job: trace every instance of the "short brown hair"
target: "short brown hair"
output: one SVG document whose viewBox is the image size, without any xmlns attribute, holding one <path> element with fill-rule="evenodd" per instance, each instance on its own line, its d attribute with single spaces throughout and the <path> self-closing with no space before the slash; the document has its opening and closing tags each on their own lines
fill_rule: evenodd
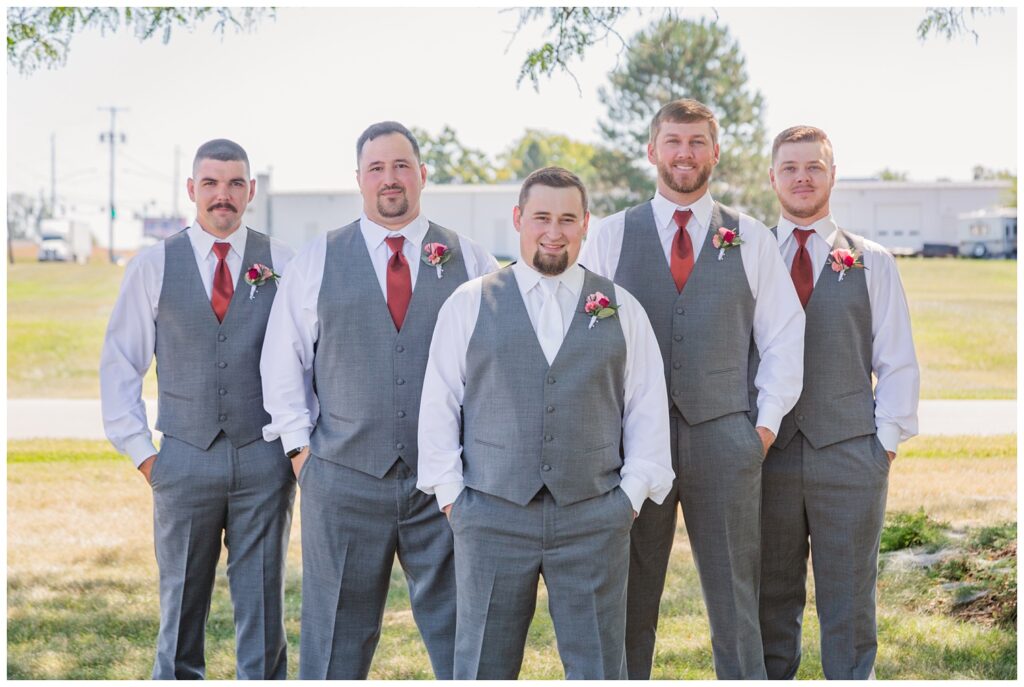
<svg viewBox="0 0 1024 687">
<path fill-rule="evenodd" d="M 810 142 L 818 142 L 823 143 L 827 151 L 829 157 L 830 163 L 834 164 L 834 154 L 831 142 L 826 133 L 821 129 L 816 127 L 805 125 L 798 125 L 786 129 L 776 136 L 773 143 L 772 150 L 772 164 L 774 164 L 777 156 L 778 151 L 783 144 L 787 143 Z"/>
<path fill-rule="evenodd" d="M 719 125 L 714 113 L 705 105 L 697 100 L 684 98 L 672 101 L 663 106 L 657 113 L 650 124 L 650 142 L 654 143 L 662 123 L 667 121 L 677 123 L 686 123 L 706 121 L 710 124 L 712 143 L 717 145 Z"/>
<path fill-rule="evenodd" d="M 584 214 L 588 212 L 588 197 L 586 189 L 580 178 L 575 174 L 561 167 L 549 166 L 532 172 L 524 181 L 519 196 L 518 205 L 521 211 L 524 209 L 530 189 L 536 185 L 558 188 L 576 187 L 580 192 Z"/>
</svg>

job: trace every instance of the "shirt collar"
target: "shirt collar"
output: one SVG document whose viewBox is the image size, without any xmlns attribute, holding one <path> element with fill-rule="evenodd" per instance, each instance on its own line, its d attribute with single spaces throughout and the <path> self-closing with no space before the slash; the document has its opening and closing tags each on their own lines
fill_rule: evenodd
<svg viewBox="0 0 1024 687">
<path fill-rule="evenodd" d="M 568 289 L 578 301 L 583 286 L 584 273 L 577 261 L 558 276 L 550 277 L 541 274 L 521 258 L 512 267 L 519 289 L 524 297 L 532 290 L 539 285 L 543 278 L 556 280 Z"/>
<path fill-rule="evenodd" d="M 821 239 L 825 240 L 831 245 L 833 237 L 838 228 L 837 224 L 831 214 L 830 214 L 809 225 L 798 225 L 784 217 L 780 216 L 777 228 L 777 238 L 780 246 L 784 245 L 791 236 L 795 228 L 812 229 Z"/>
<path fill-rule="evenodd" d="M 247 235 L 247 227 L 243 224 L 225 239 L 221 239 L 205 231 L 196 219 L 188 229 L 189 238 L 197 255 L 204 260 L 208 258 L 215 242 L 226 242 L 230 244 L 233 250 L 241 259 L 244 255 Z"/>
<path fill-rule="evenodd" d="M 421 246 L 429 227 L 429 223 L 422 213 L 405 226 L 398 230 L 389 229 L 369 220 L 364 211 L 360 216 L 359 222 L 361 231 L 371 255 L 387 238 L 400 235 L 416 246 Z"/>
<path fill-rule="evenodd" d="M 656 223 L 659 229 L 664 230 L 668 228 L 676 229 L 673 220 L 674 212 L 678 209 L 690 209 L 699 226 L 705 228 L 709 226 L 713 207 L 713 201 L 708 190 L 700 199 L 688 206 L 681 206 L 663 196 L 660 192 L 656 192 L 652 201 L 652 207 Z"/>
</svg>

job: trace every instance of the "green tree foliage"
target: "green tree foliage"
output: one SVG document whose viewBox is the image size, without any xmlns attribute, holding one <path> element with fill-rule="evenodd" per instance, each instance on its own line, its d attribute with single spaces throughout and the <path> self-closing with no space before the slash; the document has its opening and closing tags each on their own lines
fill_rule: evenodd
<svg viewBox="0 0 1024 687">
<path fill-rule="evenodd" d="M 437 136 L 432 136 L 423 129 L 413 128 L 412 131 L 420 146 L 421 158 L 428 168 L 430 182 L 440 184 L 482 184 L 493 183 L 499 179 L 493 164 L 484 152 L 466 146 L 460 142 L 456 133 L 450 126 L 445 125 Z"/>
<path fill-rule="evenodd" d="M 887 167 L 880 170 L 876 173 L 877 178 L 882 181 L 908 181 L 908 174 L 906 171 L 894 170 Z"/>
<path fill-rule="evenodd" d="M 762 220 L 772 220 L 777 212 L 775 198 L 766 180 L 769 164 L 767 134 L 763 120 L 764 100 L 760 92 L 749 87 L 744 58 L 737 43 L 722 24 L 704 21 L 677 20 L 669 18 L 656 23 L 632 38 L 624 63 L 609 75 L 610 86 L 599 90 L 599 97 L 608 109 L 606 120 L 599 125 L 610 149 L 629 159 L 635 169 L 621 168 L 606 171 L 617 174 L 628 191 L 617 200 L 620 207 L 649 198 L 654 189 L 654 171 L 647 161 L 645 154 L 651 120 L 661 106 L 673 99 L 693 98 L 709 106 L 719 119 L 720 161 L 712 178 L 712 193 L 716 199 L 739 208 Z"/>
<path fill-rule="evenodd" d="M 917 31 L 919 39 L 923 41 L 933 35 L 940 35 L 949 40 L 955 37 L 970 34 L 976 43 L 979 39 L 979 34 L 971 27 L 971 23 L 977 16 L 989 16 L 994 12 L 1004 12 L 1004 8 L 982 7 L 927 7 L 925 11 L 925 16 L 918 25 Z"/>
<path fill-rule="evenodd" d="M 588 186 L 598 180 L 593 164 L 598 151 L 593 145 L 575 140 L 561 134 L 555 134 L 533 129 L 528 130 L 499 157 L 510 178 L 519 180 L 524 179 L 534 170 L 549 166 L 559 166 L 575 172 Z"/>
<path fill-rule="evenodd" d="M 191 29 L 211 19 L 215 20 L 213 31 L 222 35 L 230 27 L 237 31 L 250 30 L 265 16 L 274 17 L 273 8 L 184 7 L 8 7 L 7 12 L 7 52 L 9 65 L 27 76 L 40 67 L 55 68 L 66 64 L 73 36 L 85 30 L 98 29 L 103 33 L 116 31 L 123 25 L 133 31 L 141 42 L 158 35 L 167 44 L 174 28 Z"/>
</svg>

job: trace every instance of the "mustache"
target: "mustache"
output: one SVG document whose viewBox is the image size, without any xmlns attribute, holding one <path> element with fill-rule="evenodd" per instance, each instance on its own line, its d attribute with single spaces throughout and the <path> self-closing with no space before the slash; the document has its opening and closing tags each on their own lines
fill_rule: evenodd
<svg viewBox="0 0 1024 687">
<path fill-rule="evenodd" d="M 230 203 L 223 202 L 221 203 L 217 203 L 208 207 L 208 211 L 212 211 L 218 209 L 226 209 L 237 213 L 237 208 Z"/>
<path fill-rule="evenodd" d="M 382 195 L 384 193 L 388 191 L 400 191 L 404 192 L 405 190 L 404 186 L 396 183 L 396 184 L 389 185 L 381 187 L 378 192 L 378 195 Z"/>
</svg>

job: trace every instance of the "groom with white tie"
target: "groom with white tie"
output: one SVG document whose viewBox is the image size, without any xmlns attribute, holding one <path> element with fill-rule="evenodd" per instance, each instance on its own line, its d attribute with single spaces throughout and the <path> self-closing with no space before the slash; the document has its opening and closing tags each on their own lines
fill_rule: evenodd
<svg viewBox="0 0 1024 687">
<path fill-rule="evenodd" d="M 512 219 L 520 236 L 520 262 L 460 286 L 440 310 L 425 377 L 419 427 L 420 465 L 419 488 L 436 496 L 439 507 L 449 515 L 454 535 L 457 606 L 455 679 L 513 679 L 518 676 L 540 576 L 544 577 L 560 654 L 567 678 L 625 679 L 625 618 L 630 526 L 647 498 L 660 503 L 671 486 L 668 417 L 660 352 L 648 319 L 636 300 L 623 289 L 575 264 L 589 221 L 586 190 L 576 175 L 558 167 L 534 171 L 524 182 Z"/>
</svg>

